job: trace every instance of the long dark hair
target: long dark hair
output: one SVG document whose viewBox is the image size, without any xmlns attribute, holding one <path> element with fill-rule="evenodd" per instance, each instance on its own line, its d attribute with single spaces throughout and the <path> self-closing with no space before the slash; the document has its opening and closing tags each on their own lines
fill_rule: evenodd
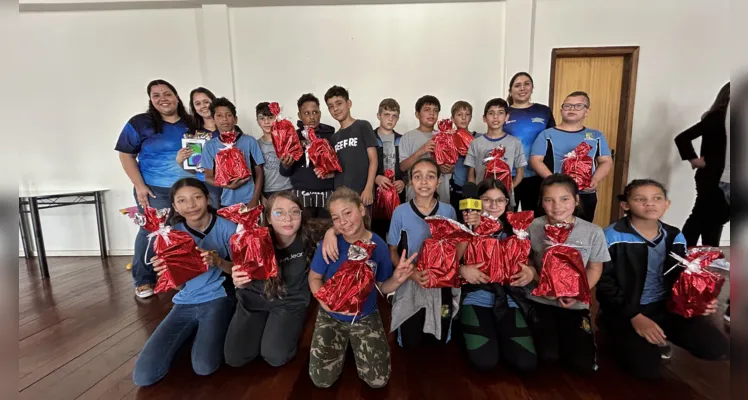
<svg viewBox="0 0 748 400">
<path fill-rule="evenodd" d="M 539 192 L 540 192 L 539 207 L 542 208 L 542 203 L 545 190 L 549 187 L 555 185 L 559 185 L 566 186 L 575 198 L 577 202 L 573 215 L 578 216 L 584 214 L 578 199 L 579 190 L 576 181 L 568 175 L 556 173 L 548 176 L 542 181 Z"/>
<path fill-rule="evenodd" d="M 507 219 L 507 212 L 509 211 L 510 203 L 509 205 L 510 195 L 508 189 L 501 181 L 492 177 L 490 177 L 481 181 L 478 185 L 478 198 L 490 190 L 497 189 L 503 193 L 507 200 L 506 208 L 503 214 L 499 217 L 502 227 L 502 231 L 510 236 L 513 232 L 512 228 Z"/>
<path fill-rule="evenodd" d="M 408 172 L 408 176 L 412 185 L 412 178 L 413 172 L 416 166 L 420 164 L 425 163 L 433 165 L 436 169 L 437 173 L 437 180 L 441 178 L 441 171 L 437 163 L 433 159 L 429 158 L 421 158 L 416 161 L 411 167 Z M 434 193 L 433 197 L 439 201 L 439 196 L 438 191 L 439 185 L 437 182 L 437 188 Z"/>
<path fill-rule="evenodd" d="M 193 131 L 192 126 L 193 126 L 192 119 L 187 112 L 181 99 L 179 96 L 177 91 L 173 85 L 166 81 L 161 79 L 157 79 L 150 82 L 147 86 L 147 90 L 146 92 L 149 97 L 147 114 L 151 117 L 152 125 L 154 132 L 158 134 L 162 133 L 163 122 L 163 118 L 157 110 L 150 100 L 150 96 L 152 87 L 158 85 L 165 85 L 174 93 L 178 100 L 177 111 L 179 116 L 188 126 L 190 131 Z"/>
<path fill-rule="evenodd" d="M 507 102 L 511 107 L 514 103 L 514 101 L 511 94 L 511 90 L 514 83 L 518 77 L 523 76 L 527 77 L 530 81 L 534 88 L 534 83 L 533 79 L 529 73 L 525 72 L 519 72 L 514 74 L 509 83 L 509 90 L 508 88 L 509 93 L 507 98 Z"/>
<path fill-rule="evenodd" d="M 193 100 L 193 96 L 197 93 L 201 93 L 207 96 L 211 101 L 211 103 L 216 100 L 216 96 L 209 90 L 203 87 L 199 87 L 194 89 L 190 92 L 189 99 L 189 103 L 190 113 L 192 117 L 193 123 L 193 127 L 195 131 L 199 130 L 204 129 L 204 118 L 201 116 L 199 114 L 195 108 Z"/>
<path fill-rule="evenodd" d="M 702 120 L 708 115 L 712 113 L 719 112 L 726 112 L 727 107 L 730 100 L 730 82 L 727 82 L 720 90 L 717 95 L 714 101 L 709 110 L 702 115 Z"/>
<path fill-rule="evenodd" d="M 178 190 L 184 187 L 193 187 L 199 189 L 205 196 L 208 201 L 208 207 L 207 205 L 208 212 L 215 215 L 217 210 L 210 204 L 210 194 L 205 183 L 193 177 L 186 177 L 175 182 L 170 189 L 170 200 L 171 206 L 169 216 L 167 219 L 167 224 L 173 226 L 185 222 L 185 218 L 178 214 L 173 205 L 175 201 L 175 197 Z"/>
</svg>

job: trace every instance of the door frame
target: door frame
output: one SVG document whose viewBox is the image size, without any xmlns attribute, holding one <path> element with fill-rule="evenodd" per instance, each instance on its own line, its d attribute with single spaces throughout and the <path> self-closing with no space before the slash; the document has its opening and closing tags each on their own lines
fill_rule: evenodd
<svg viewBox="0 0 748 400">
<path fill-rule="evenodd" d="M 617 194 L 621 194 L 628 182 L 628 176 L 631 141 L 639 54 L 639 46 L 613 46 L 609 47 L 591 47 L 553 48 L 551 56 L 549 98 L 549 104 L 552 108 L 554 101 L 556 58 L 597 57 L 624 56 L 624 62 L 618 126 L 618 134 L 615 146 L 613 177 L 613 190 L 618 192 L 611 195 L 611 223 L 623 216 L 623 212 L 619 205 Z M 617 214 L 614 210 L 618 210 Z"/>
</svg>

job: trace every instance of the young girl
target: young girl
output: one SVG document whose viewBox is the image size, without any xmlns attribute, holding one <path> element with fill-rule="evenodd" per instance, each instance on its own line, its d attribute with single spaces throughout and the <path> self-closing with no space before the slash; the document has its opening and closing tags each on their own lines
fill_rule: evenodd
<svg viewBox="0 0 748 400">
<path fill-rule="evenodd" d="M 312 293 L 316 293 L 323 285 L 323 281 L 331 278 L 342 264 L 348 259 L 348 250 L 351 244 L 359 240 L 368 240 L 377 244 L 370 259 L 377 263 L 375 274 L 377 288 L 374 288 L 362 307 L 361 315 L 354 316 L 332 312 L 325 304 L 321 302 L 315 324 L 310 353 L 309 374 L 316 387 L 329 387 L 335 382 L 341 373 L 349 340 L 353 351 L 359 376 L 371 387 L 376 388 L 385 386 L 390 376 L 389 348 L 385 331 L 376 304 L 377 289 L 386 295 L 396 290 L 414 272 L 412 262 L 415 255 L 406 260 L 404 254 L 394 273 L 385 242 L 377 235 L 367 230 L 364 222 L 365 208 L 358 193 L 346 187 L 340 187 L 329 198 L 329 208 L 334 226 L 337 232 L 337 246 L 340 251 L 339 260 L 327 264 L 323 258 L 321 246 L 316 251 L 309 274 L 309 286 Z"/>
<path fill-rule="evenodd" d="M 704 316 L 685 318 L 669 312 L 666 307 L 673 285 L 684 268 L 677 267 L 666 275 L 662 275 L 678 262 L 669 255 L 671 251 L 685 257 L 686 240 L 678 229 L 660 221 L 670 204 L 664 186 L 654 180 L 642 179 L 633 181 L 627 185 L 620 200 L 626 216 L 604 230 L 612 261 L 606 263 L 595 294 L 600 304 L 601 322 L 612 337 L 619 363 L 634 375 L 643 378 L 655 378 L 661 376 L 661 349 L 665 347 L 668 340 L 686 349 L 696 357 L 709 360 L 723 359 L 729 353 L 729 346 L 725 338 L 706 316 L 714 313 L 717 307 L 716 300 L 710 304 Z"/>
<path fill-rule="evenodd" d="M 214 210 L 208 203 L 209 192 L 204 183 L 195 178 L 185 178 L 176 182 L 171 189 L 172 214 L 171 223 L 174 229 L 188 232 L 193 238 L 209 270 L 185 283 L 173 298 L 174 306 L 147 341 L 136 362 L 133 374 L 134 383 L 138 386 L 147 386 L 156 383 L 165 376 L 177 351 L 188 338 L 195 334 L 191 352 L 193 369 L 199 375 L 209 375 L 216 371 L 222 362 L 222 349 L 232 311 L 232 303 L 222 285 L 224 279 L 222 271 L 231 272 L 229 239 L 236 229 L 236 225 L 216 215 Z M 152 257 L 153 269 L 160 276 L 166 268 L 161 259 Z"/>
<path fill-rule="evenodd" d="M 534 268 L 521 263 L 522 270 L 513 277 L 510 285 L 488 284 L 488 276 L 478 270 L 477 265 L 465 265 L 460 267 L 460 274 L 469 283 L 462 287 L 463 298 L 460 310 L 460 318 L 466 351 L 470 364 L 476 369 L 484 371 L 493 369 L 498 363 L 500 355 L 513 367 L 521 371 L 530 371 L 536 368 L 537 358 L 531 334 L 527 326 L 525 315 L 530 310 L 524 287 L 537 278 Z M 514 234 L 505 214 L 510 198 L 508 190 L 502 182 L 493 178 L 489 178 L 480 182 L 478 186 L 478 196 L 482 203 L 482 211 L 501 221 L 502 229 L 495 236 L 498 240 Z M 480 213 L 463 211 L 464 222 L 471 226 L 477 226 L 481 223 Z"/>
<path fill-rule="evenodd" d="M 235 367 L 245 365 L 260 356 L 271 366 L 282 366 L 295 356 L 298 346 L 298 341 L 303 329 L 305 313 L 310 300 L 310 293 L 308 283 L 308 267 L 317 243 L 312 237 L 312 231 L 300 200 L 289 192 L 279 192 L 269 197 L 264 219 L 269 222 L 269 227 L 275 248 L 275 254 L 279 269 L 279 276 L 266 281 L 250 281 L 246 272 L 238 271 L 238 265 L 232 268 L 232 278 L 236 287 L 237 307 L 227 333 L 224 351 L 226 363 Z"/>
<path fill-rule="evenodd" d="M 540 276 L 543 256 L 549 244 L 544 229 L 546 224 L 571 223 L 574 227 L 565 243 L 580 251 L 586 270 L 586 277 L 591 290 L 602 274 L 602 263 L 610 260 L 602 228 L 575 216 L 579 204 L 578 189 L 574 180 L 568 176 L 560 174 L 553 174 L 544 179 L 540 189 L 541 204 L 546 216 L 535 218 L 528 230 L 531 241 L 531 259 Z M 563 297 L 555 299 L 527 295 L 535 303 L 533 307 L 536 317 L 531 326 L 535 346 L 540 359 L 548 361 L 559 360 L 566 366 L 578 372 L 584 373 L 596 370 L 596 349 L 590 320 L 589 305 L 579 302 L 572 298 Z"/>
</svg>

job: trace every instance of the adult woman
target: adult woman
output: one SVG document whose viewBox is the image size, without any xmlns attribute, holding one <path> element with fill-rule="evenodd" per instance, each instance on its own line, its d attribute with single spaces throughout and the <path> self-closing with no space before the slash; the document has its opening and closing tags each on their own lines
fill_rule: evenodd
<svg viewBox="0 0 748 400">
<path fill-rule="evenodd" d="M 147 86 L 147 93 L 149 97 L 148 111 L 131 118 L 122 130 L 115 147 L 125 172 L 134 186 L 134 195 L 139 207 L 169 208 L 171 204 L 170 199 L 170 188 L 178 179 L 191 176 L 182 167 L 174 162 L 177 154 L 182 146 L 181 141 L 185 134 L 190 132 L 191 121 L 174 86 L 161 79 L 150 82 Z M 145 262 L 148 244 L 147 231 L 141 228 L 136 236 L 132 269 L 137 296 L 144 299 L 153 295 L 153 289 L 157 276 Z"/>
<path fill-rule="evenodd" d="M 722 87 L 710 109 L 703 115 L 700 121 L 677 136 L 675 142 L 682 159 L 690 162 L 692 168 L 696 169 L 695 178 L 697 195 L 693 209 L 684 226 L 682 232 L 685 237 L 688 246 L 695 246 L 700 236 L 703 245 L 714 246 L 719 246 L 723 227 L 730 219 L 729 204 L 723 191 L 720 187 L 720 182 L 725 169 L 726 159 L 727 132 L 726 127 L 727 112 L 730 99 L 730 82 Z M 702 137 L 700 156 L 696 154 L 691 142 L 698 137 Z"/>
<path fill-rule="evenodd" d="M 509 85 L 509 94 L 507 101 L 510 106 L 509 113 L 503 129 L 507 133 L 521 139 L 525 156 L 529 158 L 531 147 L 538 135 L 544 130 L 556 126 L 555 121 L 550 108 L 544 105 L 530 102 L 534 86 L 532 78 L 527 72 L 518 72 L 511 79 Z M 539 210 L 539 190 L 542 180 L 528 165 L 525 169 L 523 181 L 513 190 L 517 206 L 521 205 L 522 210 Z"/>
</svg>

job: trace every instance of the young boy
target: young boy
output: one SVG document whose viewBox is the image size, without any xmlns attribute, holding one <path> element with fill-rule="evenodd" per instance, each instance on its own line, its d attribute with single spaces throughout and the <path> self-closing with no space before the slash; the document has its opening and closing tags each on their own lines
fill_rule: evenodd
<svg viewBox="0 0 748 400">
<path fill-rule="evenodd" d="M 258 141 L 265 163 L 263 166 L 264 178 L 264 185 L 262 193 L 265 199 L 269 198 L 273 194 L 279 191 L 290 190 L 292 186 L 289 178 L 280 174 L 279 170 L 280 166 L 280 160 L 277 156 L 275 149 L 273 145 L 271 135 L 272 125 L 275 120 L 275 117 L 270 110 L 268 102 L 261 102 L 256 107 L 256 111 L 257 123 L 261 130 L 263 135 Z"/>
<path fill-rule="evenodd" d="M 332 136 L 331 142 L 337 154 L 342 171 L 335 174 L 334 180 L 335 188 L 345 186 L 359 193 L 365 206 L 369 207 L 373 202 L 374 183 L 378 166 L 377 157 L 377 142 L 372 126 L 368 121 L 355 119 L 351 116 L 350 111 L 352 104 L 347 90 L 339 86 L 333 86 L 326 92 L 324 99 L 330 113 L 340 125 L 340 129 Z"/>
<path fill-rule="evenodd" d="M 547 129 L 540 133 L 533 144 L 530 157 L 530 166 L 543 179 L 554 173 L 561 173 L 564 156 L 575 149 L 583 140 L 592 146 L 589 155 L 595 160 L 597 165 L 593 164 L 593 175 L 591 181 L 591 187 L 579 193 L 580 203 L 582 210 L 581 218 L 590 222 L 594 220 L 597 198 L 596 189 L 598 185 L 607 175 L 613 166 L 613 161 L 605 136 L 599 131 L 587 128 L 583 124 L 589 112 L 590 104 L 590 99 L 586 92 L 576 91 L 567 96 L 561 106 L 562 123 L 552 128 Z"/>
<path fill-rule="evenodd" d="M 220 139 L 220 135 L 227 132 L 236 131 L 237 137 L 234 147 L 239 149 L 243 154 L 247 164 L 252 172 L 252 176 L 244 179 L 237 179 L 224 186 L 221 198 L 221 206 L 225 207 L 240 203 L 248 204 L 251 208 L 259 204 L 263 185 L 263 168 L 264 160 L 262 152 L 255 138 L 251 136 L 243 134 L 237 130 L 236 124 L 238 120 L 234 104 L 224 97 L 215 100 L 211 105 L 210 110 L 219 132 L 219 136 L 212 139 L 205 144 L 202 157 L 199 165 L 204 169 L 205 179 L 210 184 L 215 185 L 215 174 L 214 167 L 216 154 L 226 146 Z"/>
<path fill-rule="evenodd" d="M 323 179 L 317 176 L 314 170 L 314 165 L 309 162 L 304 154 L 299 160 L 294 162 L 292 158 L 281 159 L 280 174 L 290 178 L 293 193 L 302 201 L 305 210 L 311 218 L 331 218 L 327 208 L 327 202 L 334 188 L 334 183 L 332 178 Z M 301 132 L 308 126 L 314 128 L 315 133 L 318 138 L 323 138 L 329 141 L 334 133 L 334 128 L 328 125 L 320 123 L 321 112 L 319 107 L 320 103 L 317 97 L 310 93 L 301 96 L 297 102 L 299 122 L 297 132 L 303 146 L 308 145 Z"/>
<path fill-rule="evenodd" d="M 487 125 L 487 133 L 473 140 L 469 148 L 465 163 L 468 168 L 468 181 L 477 183 L 483 180 L 486 169 L 485 158 L 489 157 L 491 151 L 500 145 L 504 146 L 505 152 L 502 159 L 508 164 L 512 172 L 512 187 L 506 187 L 510 194 L 510 207 L 514 206 L 515 202 L 513 189 L 523 180 L 524 168 L 527 164 L 521 141 L 503 131 L 503 125 L 509 116 L 508 112 L 509 106 L 506 101 L 500 98 L 495 98 L 488 101 L 484 108 L 483 120 Z"/>
<path fill-rule="evenodd" d="M 377 151 L 378 167 L 375 182 L 378 187 L 389 187 L 393 184 L 389 179 L 384 176 L 386 170 L 394 170 L 394 185 L 400 195 L 400 202 L 405 203 L 404 189 L 405 185 L 403 179 L 403 173 L 400 169 L 399 152 L 400 141 L 403 136 L 395 131 L 394 129 L 399 119 L 400 107 L 396 100 L 388 98 L 381 101 L 378 109 L 377 118 L 380 122 L 379 126 L 375 131 L 377 139 Z M 389 227 L 390 221 L 385 219 L 372 219 L 372 231 L 376 233 L 382 237 L 386 237 Z"/>
<path fill-rule="evenodd" d="M 464 164 L 466 157 L 460 156 L 455 166 L 450 183 L 450 203 L 457 211 L 459 208 L 459 202 L 462 198 L 462 188 L 467 181 L 468 175 L 468 168 Z M 469 125 L 472 119 L 473 108 L 467 101 L 456 101 L 451 108 L 451 117 L 457 129 L 463 129 L 469 132 Z M 458 219 L 462 223 L 462 213 L 457 213 Z M 480 135 L 476 132 L 471 132 L 474 138 Z"/>
<path fill-rule="evenodd" d="M 432 139 L 434 132 L 434 128 L 438 120 L 438 116 L 440 109 L 440 103 L 438 99 L 431 95 L 425 95 L 417 100 L 415 107 L 415 115 L 419 122 L 419 127 L 404 134 L 401 141 L 399 158 L 401 171 L 407 174 L 407 172 L 415 162 L 422 158 L 429 158 L 434 149 L 434 142 Z M 440 201 L 449 203 L 450 196 L 449 183 L 454 166 L 440 166 L 442 177 L 436 192 Z M 410 200 L 414 198 L 415 194 L 411 185 L 408 185 L 406 192 L 406 200 Z"/>
</svg>

